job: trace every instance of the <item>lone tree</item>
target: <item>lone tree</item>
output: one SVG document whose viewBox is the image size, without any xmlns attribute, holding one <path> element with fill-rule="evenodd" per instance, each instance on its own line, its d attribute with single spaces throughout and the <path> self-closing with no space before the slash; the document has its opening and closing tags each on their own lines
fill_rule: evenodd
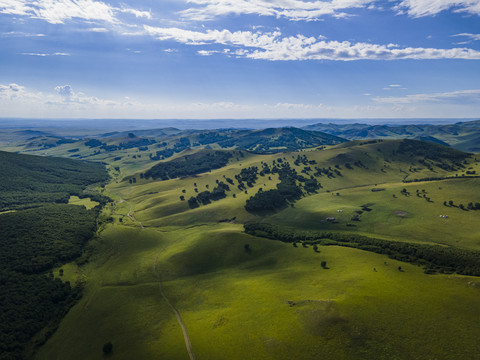
<svg viewBox="0 0 480 360">
<path fill-rule="evenodd" d="M 249 244 L 245 244 L 244 246 L 245 252 L 250 253 L 251 253 L 251 249 Z"/>
<path fill-rule="evenodd" d="M 106 355 L 110 354 L 113 350 L 113 345 L 110 341 L 108 342 L 103 345 L 103 349 L 102 349 L 104 354 Z"/>
<path fill-rule="evenodd" d="M 325 269 L 327 264 L 327 262 L 325 261 L 321 261 L 321 267 Z"/>
</svg>

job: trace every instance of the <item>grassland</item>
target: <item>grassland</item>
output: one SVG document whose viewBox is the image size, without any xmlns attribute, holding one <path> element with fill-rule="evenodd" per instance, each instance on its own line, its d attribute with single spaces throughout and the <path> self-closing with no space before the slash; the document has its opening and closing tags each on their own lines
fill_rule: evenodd
<svg viewBox="0 0 480 360">
<path fill-rule="evenodd" d="M 186 326 L 197 359 L 474 359 L 480 352 L 477 340 L 480 330 L 479 278 L 456 275 L 426 275 L 420 267 L 390 259 L 385 256 L 355 249 L 334 246 L 318 247 L 320 251 L 244 234 L 242 225 L 248 221 L 263 221 L 306 229 L 373 235 L 390 240 L 433 243 L 478 250 L 478 211 L 461 210 L 457 205 L 475 201 L 479 179 L 466 176 L 466 169 L 480 171 L 479 163 L 472 157 L 454 171 L 426 166 L 407 154 L 394 154 L 395 142 L 364 143 L 326 149 L 270 155 L 256 155 L 245 153 L 243 157 L 233 158 L 226 167 L 186 178 L 156 181 L 141 178 L 137 168 L 122 168 L 121 173 L 137 179 L 135 185 L 117 178 L 105 190 L 115 200 L 104 209 L 104 218 L 113 218 L 112 222 L 104 225 L 99 237 L 90 243 L 91 260 L 81 267 L 73 263 L 64 266 L 64 279 L 85 282 L 85 296 L 68 314 L 53 337 L 38 352 L 37 359 L 102 359 L 102 344 L 111 341 L 114 347 L 112 359 L 188 359 L 182 332 L 173 313 L 163 298 L 159 287 L 180 313 Z M 189 198 L 227 178 L 235 178 L 242 168 L 270 163 L 279 158 L 290 162 L 299 174 L 307 166 L 292 164 L 299 154 L 315 161 L 313 166 L 338 168 L 342 176 L 318 176 L 322 188 L 315 194 L 306 194 L 291 207 L 261 215 L 248 213 L 244 207 L 246 200 L 260 189 L 274 189 L 279 181 L 277 174 L 260 176 L 255 184 L 244 191 L 232 186 L 225 199 L 192 209 L 178 197 Z M 402 180 L 457 176 L 457 179 L 407 183 Z M 336 217 L 337 223 L 325 222 L 326 217 Z M 443 201 L 454 201 L 454 206 L 444 206 Z M 345 167 L 359 161 L 364 166 Z M 351 221 L 353 215 L 360 215 L 360 221 Z M 361 210 L 364 205 L 372 211 Z"/>
<path fill-rule="evenodd" d="M 92 200 L 89 198 L 80 198 L 77 196 L 70 196 L 68 203 L 72 205 L 76 205 L 83 206 L 88 210 L 92 209 L 97 206 L 101 204 L 100 203 Z"/>
<path fill-rule="evenodd" d="M 110 226 L 104 231 L 101 245 L 111 251 L 111 257 L 99 259 L 70 276 L 84 276 L 88 285 L 84 298 L 67 316 L 54 337 L 39 352 L 37 359 L 52 359 L 67 354 L 69 359 L 102 359 L 101 346 L 109 340 L 114 344 L 114 356 L 119 359 L 150 358 L 187 359 L 182 335 L 173 315 L 160 294 L 158 281 L 162 282 L 165 293 L 180 311 L 189 331 L 196 356 L 200 359 L 289 359 L 294 358 L 311 359 L 326 356 L 336 359 L 439 359 L 466 358 L 477 351 L 476 337 L 480 329 L 477 319 L 480 314 L 477 300 L 480 284 L 477 279 L 457 276 L 428 276 L 418 267 L 386 259 L 382 256 L 357 250 L 334 247 L 322 248 L 320 253 L 269 240 L 255 238 L 242 234 L 237 224 L 209 225 L 181 231 L 162 232 L 116 225 Z M 152 271 L 155 260 L 159 265 L 159 277 Z M 320 268 L 320 260 L 327 261 L 329 270 Z M 245 243 L 250 244 L 251 253 L 244 252 Z M 398 272 L 398 266 L 402 266 L 405 272 Z"/>
</svg>

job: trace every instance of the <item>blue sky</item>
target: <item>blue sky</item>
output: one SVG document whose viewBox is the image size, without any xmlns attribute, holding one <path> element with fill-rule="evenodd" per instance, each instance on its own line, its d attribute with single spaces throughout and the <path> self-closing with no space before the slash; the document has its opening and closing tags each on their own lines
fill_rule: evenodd
<svg viewBox="0 0 480 360">
<path fill-rule="evenodd" d="M 0 117 L 96 118 L 359 118 L 480 117 L 480 0 L 391 0 L 381 1 L 359 0 L 309 1 L 301 0 L 195 0 L 141 1 L 51 0 L 0 0 Z"/>
</svg>

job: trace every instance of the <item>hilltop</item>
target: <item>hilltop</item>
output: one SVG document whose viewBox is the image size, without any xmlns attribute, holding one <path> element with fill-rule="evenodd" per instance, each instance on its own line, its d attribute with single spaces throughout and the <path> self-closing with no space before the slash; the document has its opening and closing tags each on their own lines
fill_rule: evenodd
<svg viewBox="0 0 480 360">
<path fill-rule="evenodd" d="M 407 138 L 439 143 L 445 145 L 449 145 L 463 151 L 480 152 L 480 143 L 478 139 L 478 133 L 480 130 L 480 120 L 475 121 L 459 122 L 454 124 L 438 125 L 424 125 L 420 124 L 398 125 L 372 125 L 356 123 L 352 124 L 345 124 L 321 123 L 305 126 L 303 129 L 324 132 L 351 140 L 364 139 L 378 139 Z"/>
</svg>

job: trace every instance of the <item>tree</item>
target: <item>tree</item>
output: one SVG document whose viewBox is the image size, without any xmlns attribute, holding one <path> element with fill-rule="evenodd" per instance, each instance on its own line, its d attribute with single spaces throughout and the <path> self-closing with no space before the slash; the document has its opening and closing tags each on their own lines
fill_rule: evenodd
<svg viewBox="0 0 480 360">
<path fill-rule="evenodd" d="M 113 344 L 110 342 L 108 342 L 103 345 L 103 349 L 102 349 L 104 354 L 106 355 L 110 354 L 113 350 Z"/>
<path fill-rule="evenodd" d="M 245 244 L 244 246 L 245 252 L 250 253 L 251 253 L 251 249 L 249 244 Z"/>
<path fill-rule="evenodd" d="M 327 262 L 326 261 L 322 261 L 321 263 L 321 267 L 325 269 L 327 264 Z"/>
<path fill-rule="evenodd" d="M 191 209 L 193 209 L 199 207 L 199 205 L 196 198 L 195 197 L 192 197 L 188 200 L 188 204 Z"/>
</svg>

